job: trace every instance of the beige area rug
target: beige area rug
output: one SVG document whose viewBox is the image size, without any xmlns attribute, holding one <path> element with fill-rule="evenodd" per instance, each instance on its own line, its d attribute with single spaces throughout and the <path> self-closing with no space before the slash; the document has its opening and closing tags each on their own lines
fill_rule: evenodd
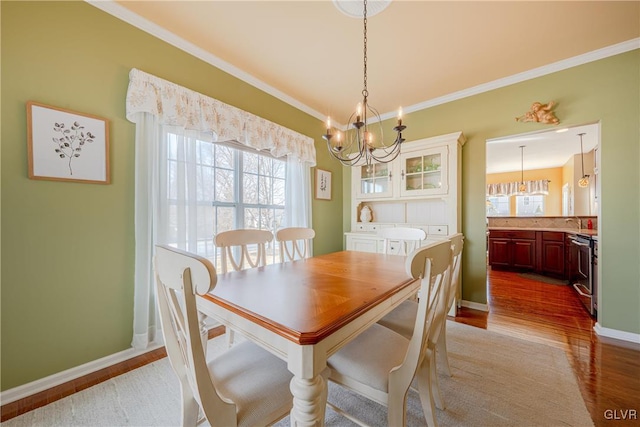
<svg viewBox="0 0 640 427">
<path fill-rule="evenodd" d="M 585 427 L 593 425 L 564 352 L 555 348 L 448 321 L 448 346 L 453 378 L 439 373 L 440 386 L 447 406 L 445 411 L 437 411 L 439 426 L 478 426 L 568 426 Z M 180 402 L 178 382 L 166 358 L 2 423 L 5 427 L 32 426 L 178 426 L 180 422 Z M 331 384 L 329 391 L 330 401 L 371 426 L 386 426 L 386 408 Z M 426 426 L 417 394 L 411 391 L 408 398 L 407 426 Z M 327 409 L 326 426 L 352 426 L 351 422 Z M 208 350 L 211 355 L 225 350 L 225 337 L 210 340 Z M 284 427 L 290 424 L 286 417 L 277 426 Z"/>
</svg>

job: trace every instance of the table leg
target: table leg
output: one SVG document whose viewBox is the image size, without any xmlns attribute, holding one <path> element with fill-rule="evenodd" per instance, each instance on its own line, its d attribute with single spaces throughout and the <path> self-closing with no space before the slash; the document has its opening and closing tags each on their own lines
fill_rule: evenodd
<svg viewBox="0 0 640 427">
<path fill-rule="evenodd" d="M 305 427 L 316 426 L 320 427 L 324 426 L 324 422 L 327 397 L 327 387 L 326 380 L 320 374 L 311 379 L 306 379 L 295 376 L 291 379 L 290 388 L 293 395 L 293 407 L 290 413 L 290 425 L 293 426 Z"/>
</svg>

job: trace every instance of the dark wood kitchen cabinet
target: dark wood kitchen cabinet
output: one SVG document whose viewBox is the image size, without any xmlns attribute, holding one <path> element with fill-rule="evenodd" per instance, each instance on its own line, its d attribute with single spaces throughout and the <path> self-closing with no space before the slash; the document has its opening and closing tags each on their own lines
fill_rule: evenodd
<svg viewBox="0 0 640 427">
<path fill-rule="evenodd" d="M 489 263 L 493 268 L 497 268 L 521 270 L 536 270 L 536 232 L 525 230 L 491 230 L 489 233 Z"/>
<path fill-rule="evenodd" d="M 565 232 L 559 232 L 543 231 L 539 233 L 541 235 L 540 244 L 540 250 L 541 254 L 540 258 L 540 273 L 561 278 L 565 278 Z"/>
<path fill-rule="evenodd" d="M 488 241 L 489 263 L 492 268 L 520 271 L 530 271 L 567 280 L 571 273 L 570 262 L 572 258 L 568 255 L 569 241 L 566 233 L 558 231 L 514 230 L 490 230 Z"/>
</svg>

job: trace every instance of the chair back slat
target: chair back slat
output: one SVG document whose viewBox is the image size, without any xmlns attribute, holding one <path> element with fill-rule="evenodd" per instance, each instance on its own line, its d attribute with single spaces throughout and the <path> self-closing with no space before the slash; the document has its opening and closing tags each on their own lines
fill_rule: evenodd
<svg viewBox="0 0 640 427">
<path fill-rule="evenodd" d="M 310 242 L 315 236 L 315 232 L 312 228 L 296 227 L 290 227 L 276 231 L 276 239 L 279 243 L 281 262 L 293 261 L 297 259 L 303 259 L 310 256 Z"/>
<path fill-rule="evenodd" d="M 245 269 L 245 263 L 251 268 L 261 267 L 266 265 L 266 244 L 273 240 L 273 235 L 270 231 L 264 230 L 242 229 L 218 233 L 215 237 L 214 242 L 221 255 L 221 269 L 222 273 L 227 273 L 229 264 L 234 271 Z M 256 246 L 256 251 L 253 257 L 248 246 Z M 237 258 L 235 255 L 236 250 L 239 251 Z"/>
<path fill-rule="evenodd" d="M 464 237 L 462 233 L 458 233 L 448 237 L 451 241 L 452 259 L 450 284 L 447 296 L 447 302 L 446 306 L 448 311 L 451 307 L 456 299 L 461 299 L 460 290 L 460 285 L 461 263 L 464 241 Z"/>
<path fill-rule="evenodd" d="M 418 301 L 418 307 L 413 332 L 403 364 L 393 369 L 389 376 L 390 386 L 395 390 L 406 390 L 409 386 L 426 355 L 427 346 L 434 331 L 440 327 L 440 321 L 445 315 L 445 294 L 450 276 L 451 254 L 451 241 L 443 240 L 418 249 L 410 254 L 405 263 L 407 273 L 412 277 L 421 281 L 420 297 Z"/>
<path fill-rule="evenodd" d="M 449 269 L 451 260 L 451 241 L 448 239 L 434 242 L 426 246 L 422 247 L 411 253 L 405 262 L 405 267 L 408 274 L 415 278 L 424 278 L 425 262 L 428 257 L 432 260 L 431 267 L 431 275 L 434 276 L 440 275 Z"/>
<path fill-rule="evenodd" d="M 413 252 L 406 262 L 407 272 L 421 278 L 421 297 L 418 303 L 418 312 L 412 340 L 418 339 L 421 347 L 440 323 L 439 318 L 444 318 L 446 303 L 446 297 L 450 278 L 451 260 L 451 244 L 450 240 L 443 240 Z M 421 273 L 418 265 L 424 265 Z M 425 314 L 419 311 L 424 310 Z"/>
</svg>

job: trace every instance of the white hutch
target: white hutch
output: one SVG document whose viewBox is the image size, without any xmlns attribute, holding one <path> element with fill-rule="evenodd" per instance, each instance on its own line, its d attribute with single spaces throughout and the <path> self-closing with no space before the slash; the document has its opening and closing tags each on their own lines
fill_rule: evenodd
<svg viewBox="0 0 640 427">
<path fill-rule="evenodd" d="M 346 233 L 346 249 L 351 250 L 371 252 L 383 252 L 383 241 L 377 234 L 378 230 L 387 227 L 405 226 L 421 228 L 427 233 L 427 241 L 441 238 L 461 231 L 461 150 L 466 140 L 461 131 L 449 134 L 403 143 L 400 155 L 391 162 L 356 166 L 352 168 L 352 186 L 351 231 Z M 372 222 L 360 222 L 360 210 L 367 205 L 372 212 Z"/>
</svg>

